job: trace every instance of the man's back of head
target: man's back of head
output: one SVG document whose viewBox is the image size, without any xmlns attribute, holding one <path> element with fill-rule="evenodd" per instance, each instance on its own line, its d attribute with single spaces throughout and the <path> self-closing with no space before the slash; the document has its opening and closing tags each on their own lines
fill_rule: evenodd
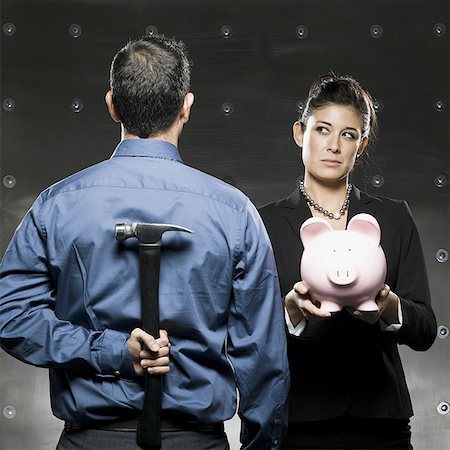
<svg viewBox="0 0 450 450">
<path fill-rule="evenodd" d="M 123 125 L 129 134 L 143 138 L 148 138 L 164 132 L 170 128 L 179 113 L 183 103 L 185 95 L 189 92 L 191 64 L 184 43 L 160 35 L 148 36 L 131 41 L 116 54 L 112 62 L 110 74 L 110 81 L 113 103 Z"/>
</svg>

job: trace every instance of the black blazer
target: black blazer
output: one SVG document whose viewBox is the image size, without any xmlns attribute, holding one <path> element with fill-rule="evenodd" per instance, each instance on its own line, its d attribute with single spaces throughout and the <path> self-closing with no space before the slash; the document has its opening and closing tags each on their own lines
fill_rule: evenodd
<svg viewBox="0 0 450 450">
<path fill-rule="evenodd" d="M 386 255 L 388 269 L 386 282 L 400 298 L 404 324 L 398 332 L 381 331 L 379 323 L 371 325 L 354 318 L 344 310 L 334 314 L 331 318 L 308 324 L 299 338 L 288 334 L 288 353 L 291 373 L 290 410 L 289 422 L 299 422 L 336 418 L 345 415 L 368 418 L 407 418 L 413 415 L 410 397 L 398 351 L 397 344 L 405 344 L 415 350 L 427 350 L 436 339 L 436 320 L 431 306 L 427 275 L 419 237 L 406 202 L 368 195 L 354 187 L 350 199 L 348 219 L 361 212 L 373 215 L 379 222 L 382 233 L 381 245 Z M 259 209 L 271 239 L 277 264 L 282 294 L 286 295 L 299 279 L 299 266 L 303 248 L 299 235 L 300 226 L 311 214 L 303 197 L 297 189 L 287 198 L 264 206 Z"/>
</svg>

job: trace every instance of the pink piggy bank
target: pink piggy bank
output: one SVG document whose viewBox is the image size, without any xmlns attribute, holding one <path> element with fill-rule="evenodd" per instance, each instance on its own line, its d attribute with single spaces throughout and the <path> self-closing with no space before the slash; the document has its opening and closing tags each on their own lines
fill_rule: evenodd
<svg viewBox="0 0 450 450">
<path fill-rule="evenodd" d="M 335 231 L 325 219 L 314 217 L 305 221 L 300 230 L 300 236 L 304 246 L 304 250 L 300 266 L 301 279 L 308 285 L 311 296 L 321 302 L 321 309 L 330 312 L 340 311 L 343 306 L 352 306 L 359 311 L 374 311 L 378 309 L 377 305 L 374 300 L 377 294 L 384 285 L 387 268 L 385 255 L 380 245 L 381 233 L 377 220 L 371 215 L 362 213 L 355 216 L 349 221 L 347 230 Z"/>
</svg>

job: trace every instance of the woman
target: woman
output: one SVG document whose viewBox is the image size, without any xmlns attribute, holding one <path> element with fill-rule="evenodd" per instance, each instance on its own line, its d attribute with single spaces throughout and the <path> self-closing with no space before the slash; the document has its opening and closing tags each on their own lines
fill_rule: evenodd
<svg viewBox="0 0 450 450">
<path fill-rule="evenodd" d="M 411 448 L 409 420 L 413 413 L 410 399 L 398 351 L 398 344 L 405 344 L 415 350 L 428 350 L 436 336 L 436 321 L 431 305 L 425 266 L 418 234 L 406 202 L 368 195 L 350 184 L 349 177 L 359 157 L 363 155 L 376 128 L 376 115 L 370 95 L 351 77 L 331 73 L 318 78 L 311 87 L 304 112 L 293 127 L 294 140 L 301 149 L 305 172 L 297 188 L 289 197 L 262 207 L 260 211 L 273 244 L 285 306 L 288 329 L 288 350 L 291 374 L 291 389 L 289 399 L 289 429 L 282 448 L 356 449 Z M 303 250 L 298 231 L 303 222 L 312 216 L 325 218 L 335 230 L 343 230 L 354 215 L 365 212 L 374 216 L 380 224 L 382 236 L 381 245 L 385 253 L 388 267 L 385 285 L 376 298 L 379 310 L 375 312 L 360 312 L 348 307 L 337 313 L 321 311 L 319 302 L 309 295 L 308 286 L 299 279 L 299 265 Z"/>
</svg>

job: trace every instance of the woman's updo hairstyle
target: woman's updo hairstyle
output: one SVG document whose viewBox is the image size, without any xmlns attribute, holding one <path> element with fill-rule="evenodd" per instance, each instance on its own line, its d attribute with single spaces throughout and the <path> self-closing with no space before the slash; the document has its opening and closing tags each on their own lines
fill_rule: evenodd
<svg viewBox="0 0 450 450">
<path fill-rule="evenodd" d="M 376 114 L 373 101 L 371 95 L 352 77 L 348 75 L 338 75 L 330 71 L 329 73 L 319 76 L 313 83 L 309 91 L 305 107 L 300 115 L 299 120 L 304 130 L 308 119 L 315 110 L 331 104 L 347 106 L 352 106 L 359 115 L 362 122 L 362 137 L 375 138 L 378 127 Z"/>
</svg>

